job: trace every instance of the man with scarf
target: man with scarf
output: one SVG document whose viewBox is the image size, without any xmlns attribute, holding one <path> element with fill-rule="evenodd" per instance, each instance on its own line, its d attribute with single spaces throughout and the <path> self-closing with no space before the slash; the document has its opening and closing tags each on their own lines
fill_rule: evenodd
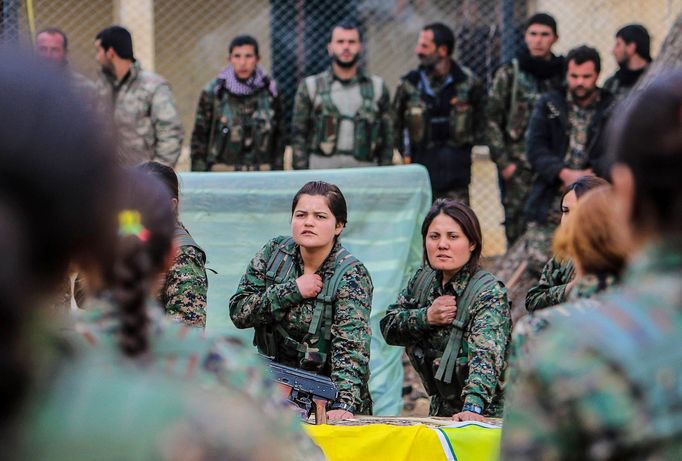
<svg viewBox="0 0 682 461">
<path fill-rule="evenodd" d="M 256 39 L 248 35 L 239 35 L 232 40 L 229 46 L 229 63 L 202 91 L 199 99 L 191 142 L 191 171 L 256 171 L 279 170 L 283 169 L 283 155 L 285 143 L 283 136 L 283 115 L 282 102 L 274 80 L 259 66 L 259 48 Z"/>
<path fill-rule="evenodd" d="M 620 69 L 606 80 L 603 87 L 613 93 L 617 101 L 625 97 L 643 74 L 648 68 L 652 60 L 650 53 L 650 37 L 648 31 L 644 26 L 637 24 L 628 24 L 617 31 L 615 44 L 613 50 L 613 54 Z"/>
<path fill-rule="evenodd" d="M 524 37 L 526 47 L 519 51 L 512 61 L 498 69 L 490 88 L 487 106 L 487 140 L 492 160 L 497 164 L 500 181 L 502 201 L 505 213 L 505 230 L 509 248 L 525 231 L 525 223 L 523 209 L 528 197 L 532 183 L 532 171 L 525 154 L 526 145 L 525 135 L 532 110 L 538 98 L 548 90 L 560 87 L 564 76 L 564 57 L 553 55 L 551 48 L 558 39 L 556 20 L 546 13 L 538 13 L 527 19 Z"/>
<path fill-rule="evenodd" d="M 393 150 L 393 139 L 390 112 L 390 97 L 383 79 L 375 75 L 367 75 L 360 69 L 359 62 L 362 51 L 362 36 L 357 24 L 344 21 L 333 28 L 328 48 L 332 63 L 330 68 L 319 74 L 306 77 L 300 84 L 295 97 L 292 126 L 293 168 L 298 169 L 314 169 L 360 167 L 392 164 Z"/>
<path fill-rule="evenodd" d="M 431 182 L 433 199 L 445 197 L 469 203 L 468 188 L 471 176 L 471 152 L 473 144 L 482 144 L 485 126 L 483 101 L 484 89 L 471 70 L 459 64 L 451 58 L 455 43 L 452 29 L 441 23 L 433 23 L 423 27 L 415 50 L 420 62 L 420 67 L 403 76 L 396 92 L 393 103 L 395 144 L 407 162 L 423 164 L 428 170 Z"/>
</svg>

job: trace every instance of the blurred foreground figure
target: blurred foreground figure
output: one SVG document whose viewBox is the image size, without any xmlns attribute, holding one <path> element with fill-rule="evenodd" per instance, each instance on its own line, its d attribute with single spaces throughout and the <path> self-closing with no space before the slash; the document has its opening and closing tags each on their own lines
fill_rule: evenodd
<svg viewBox="0 0 682 461">
<path fill-rule="evenodd" d="M 556 318 L 537 343 L 527 362 L 519 371 L 518 381 L 509 388 L 503 433 L 502 460 L 542 459 L 621 460 L 682 459 L 682 250 L 682 182 L 678 179 L 682 166 L 682 71 L 660 75 L 648 89 L 633 97 L 631 105 L 614 117 L 609 146 L 616 163 L 611 169 L 617 208 L 636 247 L 620 287 L 595 298 L 561 306 L 569 310 L 584 310 L 562 318 Z"/>
<path fill-rule="evenodd" d="M 85 268 L 111 261 L 111 245 L 116 231 L 113 199 L 116 195 L 117 175 L 110 147 L 98 136 L 103 130 L 74 98 L 64 77 L 43 65 L 4 50 L 0 52 L 0 144 L 0 245 L 0 316 L 0 377 L 0 451 L 4 460 L 78 460 L 107 459 L 150 460 L 293 459 L 288 445 L 276 442 L 268 428 L 262 427 L 259 410 L 253 411 L 251 401 L 227 395 L 203 392 L 128 363 L 115 370 L 93 365 L 108 361 L 107 355 L 81 354 L 59 337 L 54 330 L 55 319 L 44 318 L 52 311 L 39 308 L 49 301 L 72 260 Z M 253 436 L 268 431 L 268 437 Z"/>
</svg>

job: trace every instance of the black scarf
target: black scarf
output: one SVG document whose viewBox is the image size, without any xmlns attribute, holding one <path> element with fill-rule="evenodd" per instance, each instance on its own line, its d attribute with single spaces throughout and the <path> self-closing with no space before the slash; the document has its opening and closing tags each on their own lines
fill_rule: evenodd
<svg viewBox="0 0 682 461">
<path fill-rule="evenodd" d="M 565 61 L 563 56 L 556 56 L 552 53 L 549 60 L 538 58 L 533 58 L 526 47 L 517 53 L 517 58 L 519 62 L 520 69 L 532 75 L 539 80 L 544 80 L 556 77 L 562 78 L 565 69 L 564 67 Z"/>
<path fill-rule="evenodd" d="M 615 73 L 615 77 L 619 82 L 621 86 L 626 87 L 632 87 L 637 81 L 645 71 L 648 68 L 646 67 L 636 70 L 631 70 L 626 67 L 620 67 L 618 71 Z"/>
</svg>

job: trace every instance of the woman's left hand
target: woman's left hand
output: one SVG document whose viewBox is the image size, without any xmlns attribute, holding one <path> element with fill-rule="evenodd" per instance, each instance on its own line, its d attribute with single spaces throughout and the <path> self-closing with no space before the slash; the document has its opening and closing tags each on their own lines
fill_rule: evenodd
<svg viewBox="0 0 682 461">
<path fill-rule="evenodd" d="M 328 419 L 332 420 L 349 419 L 354 417 L 354 414 L 348 411 L 341 409 L 334 409 L 336 410 L 331 410 L 327 412 Z"/>
<path fill-rule="evenodd" d="M 454 414 L 452 418 L 455 421 L 474 421 L 483 422 L 485 421 L 485 417 L 477 413 L 469 411 L 465 411 Z"/>
</svg>

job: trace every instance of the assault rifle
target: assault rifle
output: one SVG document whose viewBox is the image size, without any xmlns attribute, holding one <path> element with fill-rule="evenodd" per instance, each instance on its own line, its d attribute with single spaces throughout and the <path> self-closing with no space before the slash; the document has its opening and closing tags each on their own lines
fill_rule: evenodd
<svg viewBox="0 0 682 461">
<path fill-rule="evenodd" d="M 270 357 L 265 357 L 268 363 L 274 379 L 287 395 L 290 402 L 300 408 L 303 416 L 307 419 L 314 413 L 315 417 L 315 424 L 327 424 L 326 404 L 337 399 L 337 388 L 330 378 L 313 373 L 276 363 Z"/>
</svg>

